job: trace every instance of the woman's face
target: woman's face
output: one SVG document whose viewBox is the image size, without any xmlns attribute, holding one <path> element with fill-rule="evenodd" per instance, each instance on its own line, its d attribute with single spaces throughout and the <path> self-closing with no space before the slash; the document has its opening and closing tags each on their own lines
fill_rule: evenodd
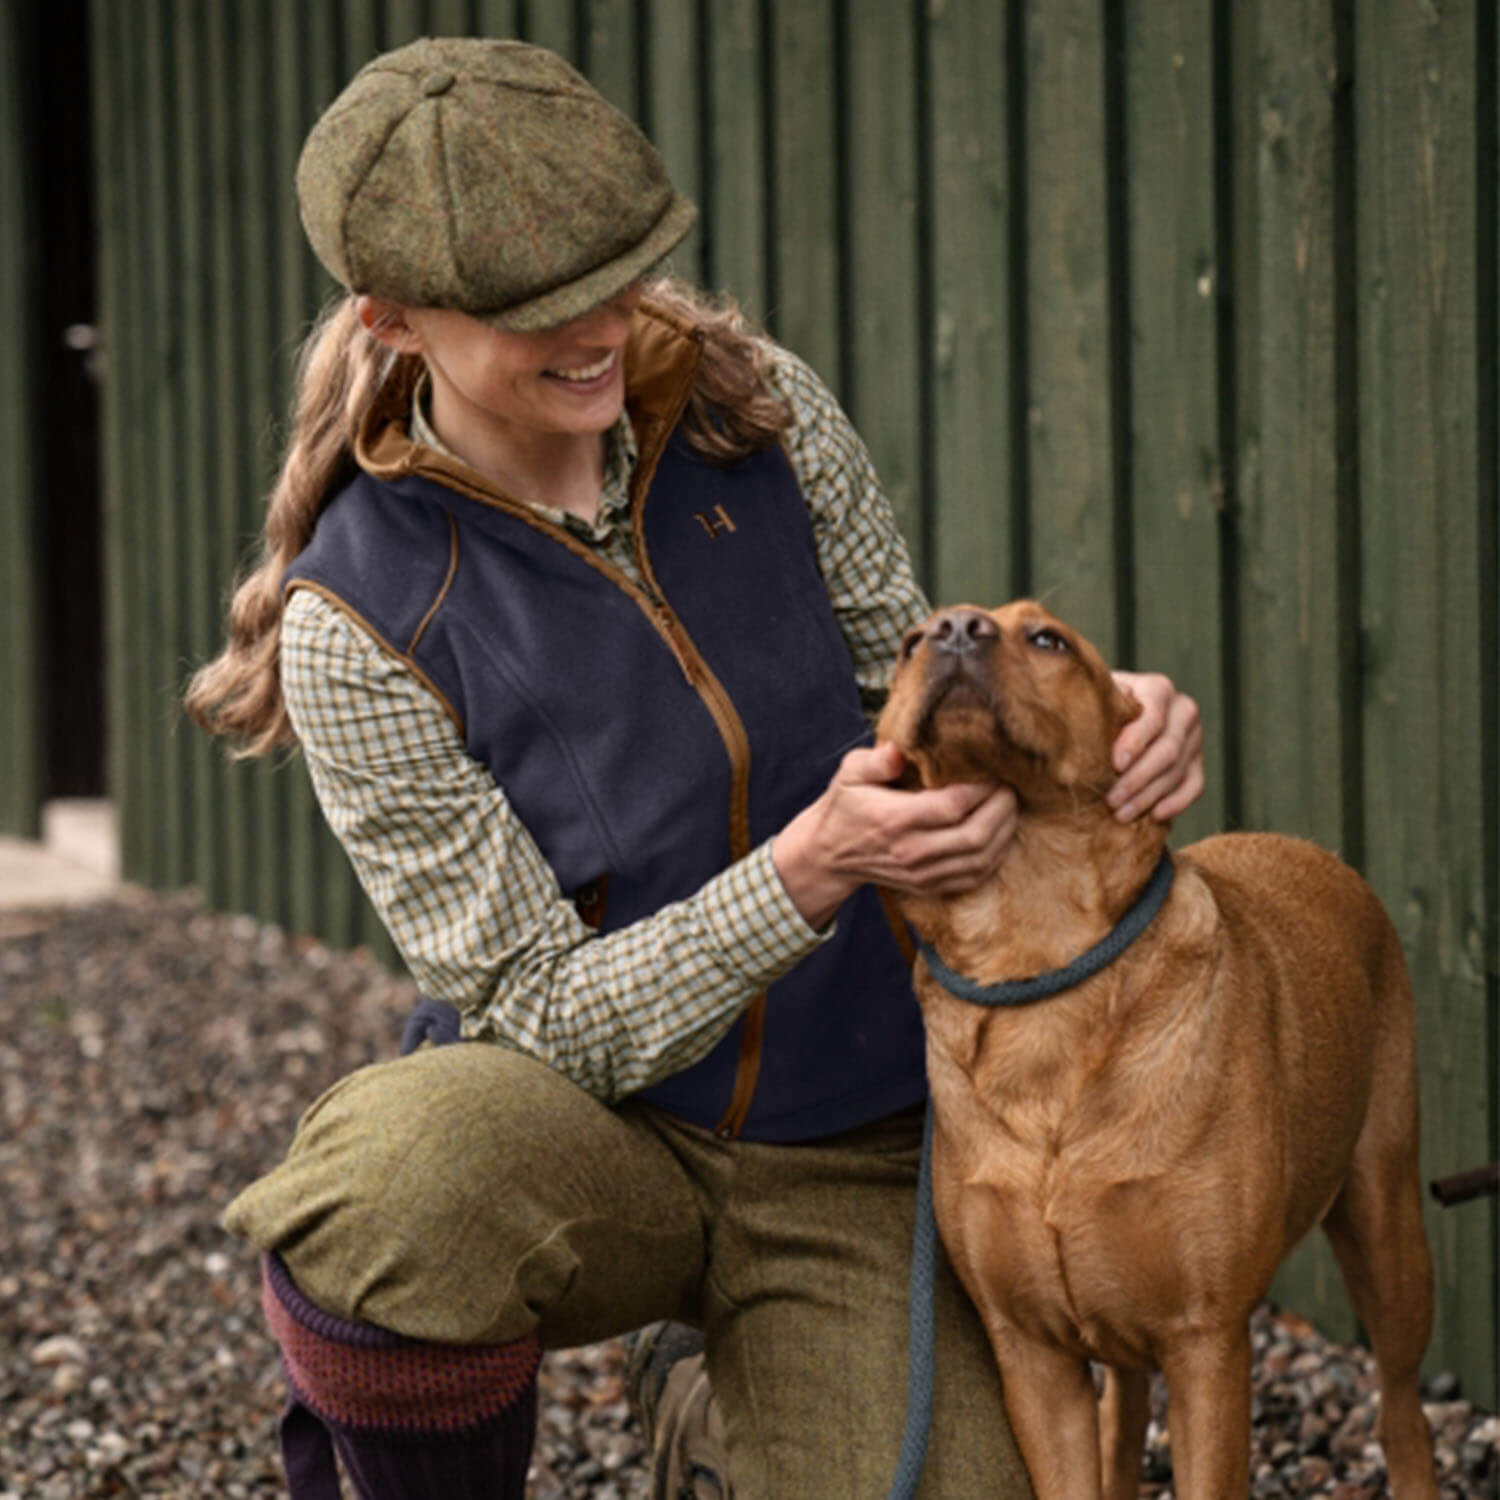
<svg viewBox="0 0 1500 1500">
<path fill-rule="evenodd" d="M 430 370 L 434 388 L 434 413 L 446 410 L 468 425 L 476 421 L 549 434 L 588 434 L 605 432 L 617 420 L 624 403 L 623 351 L 642 288 L 638 282 L 574 320 L 533 334 L 497 330 L 466 314 L 444 309 L 406 309 L 404 317 Z"/>
</svg>

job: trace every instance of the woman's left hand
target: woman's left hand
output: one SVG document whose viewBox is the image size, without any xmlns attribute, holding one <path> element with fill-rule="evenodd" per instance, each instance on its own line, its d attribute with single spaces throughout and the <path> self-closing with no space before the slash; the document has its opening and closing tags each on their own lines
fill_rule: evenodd
<svg viewBox="0 0 1500 1500">
<path fill-rule="evenodd" d="M 1114 682 L 1141 702 L 1143 712 L 1120 732 L 1113 747 L 1113 762 L 1119 776 L 1107 799 L 1118 820 L 1126 823 L 1147 812 L 1157 821 L 1166 821 L 1184 811 L 1202 794 L 1205 780 L 1202 752 L 1203 734 L 1196 701 L 1178 690 L 1166 676 L 1156 673 L 1114 672 Z"/>
</svg>

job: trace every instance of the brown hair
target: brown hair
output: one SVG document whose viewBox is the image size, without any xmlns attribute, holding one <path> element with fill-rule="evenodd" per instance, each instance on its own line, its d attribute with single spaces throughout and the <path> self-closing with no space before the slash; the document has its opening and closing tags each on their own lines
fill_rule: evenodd
<svg viewBox="0 0 1500 1500">
<path fill-rule="evenodd" d="M 204 730 L 233 737 L 235 758 L 260 756 L 296 741 L 280 688 L 279 656 L 285 570 L 309 543 L 319 512 L 353 470 L 355 437 L 378 394 L 400 387 L 410 390 L 421 370 L 420 356 L 398 354 L 376 339 L 360 322 L 352 293 L 331 303 L 314 324 L 297 357 L 290 433 L 280 470 L 269 496 L 260 556 L 234 590 L 229 612 L 228 641 L 220 654 L 195 672 L 183 696 L 187 713 Z M 703 356 L 682 424 L 687 441 L 710 461 L 728 464 L 777 442 L 792 419 L 791 409 L 768 384 L 766 348 L 732 298 L 713 299 L 677 280 L 662 278 L 648 284 L 641 305 L 697 324 L 704 332 Z"/>
<path fill-rule="evenodd" d="M 642 303 L 698 325 L 705 335 L 702 359 L 684 417 L 684 434 L 691 446 L 711 461 L 728 464 L 777 443 L 792 420 L 791 408 L 769 383 L 769 349 L 731 295 L 722 294 L 716 299 L 675 278 L 665 277 L 648 283 Z"/>
</svg>

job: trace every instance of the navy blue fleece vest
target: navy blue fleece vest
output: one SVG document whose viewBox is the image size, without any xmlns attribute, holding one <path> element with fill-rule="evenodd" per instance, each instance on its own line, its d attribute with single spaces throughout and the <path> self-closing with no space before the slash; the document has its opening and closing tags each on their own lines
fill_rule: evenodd
<svg viewBox="0 0 1500 1500">
<path fill-rule="evenodd" d="M 435 685 L 462 723 L 468 750 L 491 771 L 570 895 L 607 877 L 603 932 L 620 928 L 690 894 L 820 795 L 846 749 L 869 740 L 849 657 L 817 567 L 810 522 L 794 474 L 778 448 L 725 468 L 707 464 L 675 433 L 666 445 L 643 503 L 641 538 L 661 598 L 632 592 L 625 580 L 522 516 L 415 475 L 384 482 L 362 473 L 327 506 L 311 543 L 286 576 L 331 594 Z M 837 934 L 767 991 L 758 1080 L 741 1133 L 752 1140 L 789 1141 L 822 1137 L 912 1104 L 925 1095 L 923 1039 L 909 973 L 877 895 L 865 887 L 839 913 Z M 695 1124 L 714 1129 L 729 1107 L 741 1050 L 743 1019 L 704 1059 L 643 1092 L 643 1098 Z M 747 823 L 731 842 L 732 759 L 738 720 L 749 748 Z M 713 684 L 669 636 L 684 631 L 722 689 L 715 721 Z"/>
</svg>

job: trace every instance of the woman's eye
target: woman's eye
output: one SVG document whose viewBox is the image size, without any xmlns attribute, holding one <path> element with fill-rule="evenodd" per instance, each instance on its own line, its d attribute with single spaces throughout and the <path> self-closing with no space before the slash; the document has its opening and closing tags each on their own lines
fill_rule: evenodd
<svg viewBox="0 0 1500 1500">
<path fill-rule="evenodd" d="M 1068 641 L 1057 632 L 1048 628 L 1038 628 L 1029 633 L 1027 639 L 1030 644 L 1042 650 L 1065 652 L 1072 650 Z"/>
</svg>

